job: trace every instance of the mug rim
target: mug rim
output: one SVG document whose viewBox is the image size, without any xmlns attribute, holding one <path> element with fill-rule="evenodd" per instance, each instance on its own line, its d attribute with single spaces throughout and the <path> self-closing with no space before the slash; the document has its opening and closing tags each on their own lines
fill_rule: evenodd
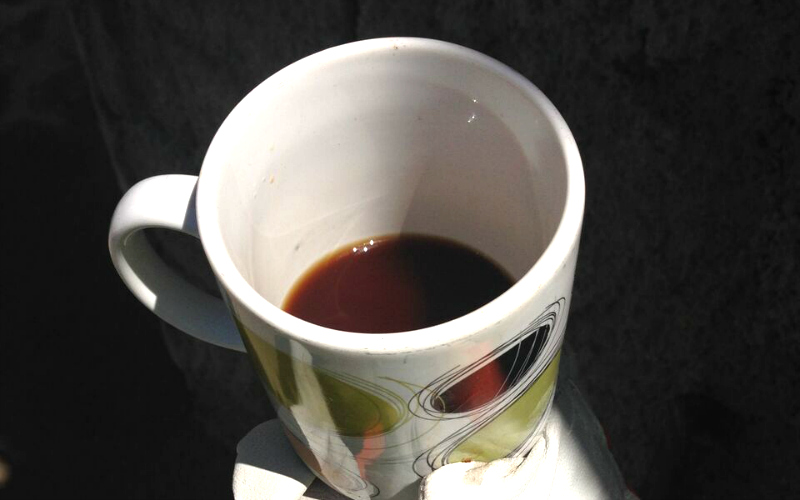
<svg viewBox="0 0 800 500">
<path fill-rule="evenodd" d="M 482 53 L 453 43 L 423 38 L 393 37 L 363 40 L 332 47 L 302 58 L 277 72 L 259 84 L 233 108 L 215 134 L 204 158 L 197 185 L 196 210 L 199 234 L 206 256 L 223 290 L 261 321 L 299 341 L 331 350 L 387 354 L 435 348 L 472 336 L 502 321 L 509 313 L 517 310 L 557 275 L 579 238 L 585 202 L 585 189 L 582 162 L 573 136 L 562 116 L 548 98 L 529 80 L 506 65 Z M 566 166 L 566 197 L 557 228 L 540 256 L 521 278 L 502 294 L 480 308 L 450 321 L 421 329 L 389 333 L 362 333 L 337 330 L 317 325 L 291 315 L 259 294 L 241 274 L 228 253 L 219 223 L 219 190 L 215 189 L 225 166 L 224 155 L 217 152 L 227 148 L 227 129 L 237 126 L 239 114 L 247 114 L 248 103 L 257 94 L 262 94 L 292 75 L 331 61 L 362 53 L 397 48 L 412 48 L 466 59 L 506 80 L 520 90 L 538 107 L 554 129 Z"/>
</svg>

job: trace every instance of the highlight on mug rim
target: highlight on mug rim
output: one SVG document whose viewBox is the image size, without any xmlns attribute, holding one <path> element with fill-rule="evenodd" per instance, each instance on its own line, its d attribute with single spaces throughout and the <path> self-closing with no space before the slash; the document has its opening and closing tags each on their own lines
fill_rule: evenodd
<svg viewBox="0 0 800 500">
<path fill-rule="evenodd" d="M 203 164 L 197 187 L 197 202 L 198 226 L 202 243 L 210 264 L 224 288 L 244 306 L 249 314 L 308 344 L 354 352 L 371 352 L 385 354 L 438 347 L 487 329 L 520 307 L 556 276 L 577 244 L 583 218 L 585 189 L 581 159 L 574 139 L 564 119 L 545 95 L 522 75 L 498 61 L 476 51 L 452 43 L 420 38 L 385 38 L 354 42 L 324 50 L 300 60 L 279 71 L 256 87 L 234 108 L 213 139 Z M 564 204 L 555 232 L 534 264 L 510 289 L 487 304 L 465 315 L 441 324 L 417 330 L 385 334 L 364 334 L 330 329 L 296 318 L 261 296 L 241 274 L 228 253 L 223 237 L 217 210 L 220 203 L 219 182 L 226 162 L 218 160 L 228 148 L 226 141 L 230 134 L 228 129 L 237 127 L 248 101 L 269 92 L 272 85 L 326 64 L 359 54 L 386 50 L 402 43 L 404 50 L 418 50 L 465 62 L 482 71 L 494 74 L 520 90 L 547 119 L 557 138 L 564 165 L 566 182 Z"/>
</svg>

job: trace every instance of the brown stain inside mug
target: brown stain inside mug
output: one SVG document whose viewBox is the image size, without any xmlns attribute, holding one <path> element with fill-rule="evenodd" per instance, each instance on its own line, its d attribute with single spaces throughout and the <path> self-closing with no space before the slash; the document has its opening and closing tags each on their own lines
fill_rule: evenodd
<svg viewBox="0 0 800 500">
<path fill-rule="evenodd" d="M 513 284 L 513 280 L 505 270 L 479 252 L 454 241 L 438 237 L 404 234 L 379 237 L 354 243 L 334 252 L 315 264 L 296 282 L 283 304 L 283 309 L 293 315 L 315 324 L 333 329 L 363 333 L 390 333 L 413 330 L 437 325 L 464 315 L 486 304 L 504 292 Z"/>
</svg>

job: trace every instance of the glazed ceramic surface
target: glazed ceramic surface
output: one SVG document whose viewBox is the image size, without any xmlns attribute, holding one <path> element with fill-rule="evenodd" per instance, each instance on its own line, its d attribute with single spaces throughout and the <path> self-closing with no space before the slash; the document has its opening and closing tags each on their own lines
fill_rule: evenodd
<svg viewBox="0 0 800 500">
<path fill-rule="evenodd" d="M 419 478 L 447 463 L 468 460 L 488 460 L 526 452 L 552 399 L 569 306 L 584 204 L 584 180 L 577 146 L 561 116 L 541 92 L 515 71 L 473 50 L 434 40 L 395 38 L 352 43 L 312 55 L 275 74 L 247 95 L 222 124 L 208 151 L 199 177 L 174 175 L 151 178 L 133 187 L 119 204 L 108 236 L 112 258 L 124 282 L 152 311 L 195 337 L 230 348 L 247 350 L 297 452 L 320 478 L 350 498 L 415 498 Z M 297 278 L 325 254 L 352 242 L 403 232 L 444 236 L 475 248 L 499 263 L 517 280 L 508 291 L 476 311 L 446 323 L 417 331 L 368 335 L 321 328 L 281 311 L 282 301 Z M 166 227 L 199 236 L 226 303 L 191 287 L 157 257 L 139 230 L 150 227 Z"/>
</svg>

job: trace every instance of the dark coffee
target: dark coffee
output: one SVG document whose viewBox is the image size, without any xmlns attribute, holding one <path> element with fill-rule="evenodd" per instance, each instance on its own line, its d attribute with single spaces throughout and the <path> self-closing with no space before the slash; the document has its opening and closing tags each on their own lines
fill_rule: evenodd
<svg viewBox="0 0 800 500">
<path fill-rule="evenodd" d="M 372 239 L 347 246 L 316 263 L 297 281 L 284 302 L 284 310 L 306 321 L 334 329 L 365 333 L 388 333 L 412 330 L 437 325 L 468 313 L 486 304 L 507 290 L 514 283 L 509 274 L 482 254 L 456 242 L 436 237 L 413 235 L 400 235 Z"/>
</svg>

